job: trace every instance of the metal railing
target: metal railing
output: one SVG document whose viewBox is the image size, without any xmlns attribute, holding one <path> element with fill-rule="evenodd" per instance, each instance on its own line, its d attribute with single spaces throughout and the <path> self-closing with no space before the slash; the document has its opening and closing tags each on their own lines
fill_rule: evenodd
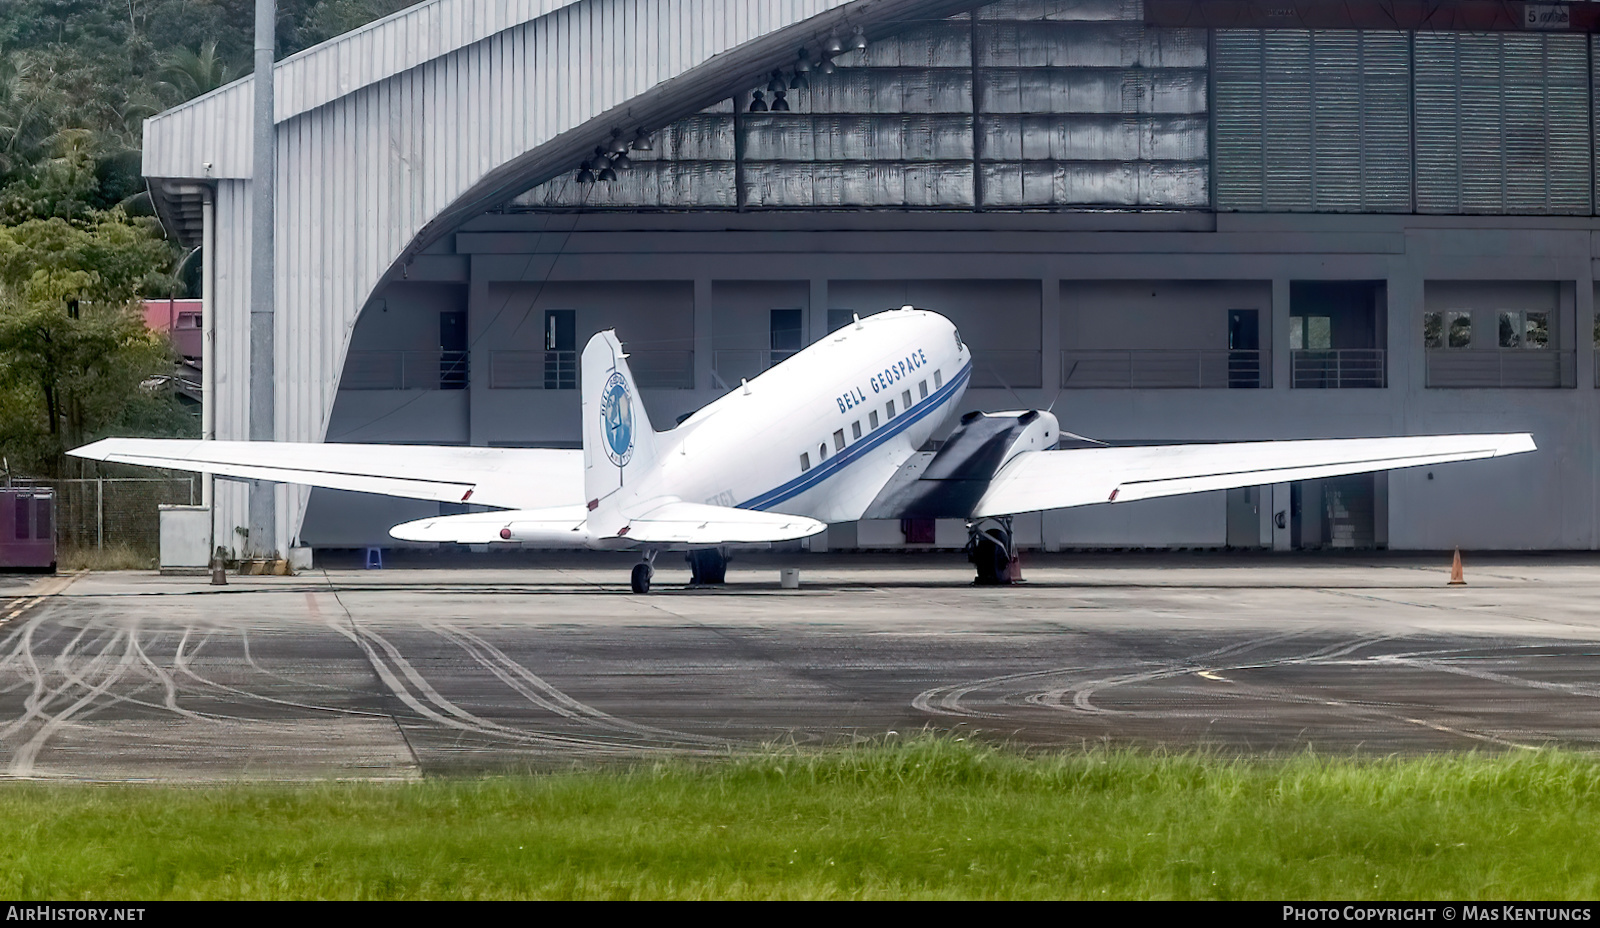
<svg viewBox="0 0 1600 928">
<path fill-rule="evenodd" d="M 465 389 L 468 383 L 469 353 L 464 351 L 434 350 L 369 350 L 350 351 L 339 387 L 345 390 L 416 390 Z"/>
<path fill-rule="evenodd" d="M 1431 349 L 1427 351 L 1426 384 L 1428 388 L 1572 388 L 1576 383 L 1574 350 L 1513 349 Z"/>
<path fill-rule="evenodd" d="M 576 389 L 578 385 L 578 351 L 515 350 L 489 351 L 489 388 L 494 389 L 532 389 L 559 390 Z M 628 351 L 628 364 L 638 387 L 649 389 L 692 389 L 694 385 L 694 355 L 692 350 L 648 350 Z"/>
<path fill-rule="evenodd" d="M 1202 349 L 1189 350 L 1132 349 L 1126 350 L 1061 351 L 1061 384 L 1063 389 L 1183 389 L 1267 388 L 1271 385 L 1270 352 L 1256 350 Z"/>
<path fill-rule="evenodd" d="M 713 374 L 723 388 L 737 385 L 742 380 L 752 379 L 796 352 L 790 351 L 774 351 L 767 349 L 718 349 L 713 352 Z"/>
<path fill-rule="evenodd" d="M 1381 349 L 1305 349 L 1291 351 L 1291 386 L 1297 389 L 1326 389 L 1383 388 L 1386 384 L 1386 352 Z"/>
<path fill-rule="evenodd" d="M 977 389 L 995 388 L 1004 389 L 1037 388 L 1042 386 L 1040 351 L 1029 349 L 974 349 L 972 351 L 972 371 L 970 387 Z"/>
</svg>

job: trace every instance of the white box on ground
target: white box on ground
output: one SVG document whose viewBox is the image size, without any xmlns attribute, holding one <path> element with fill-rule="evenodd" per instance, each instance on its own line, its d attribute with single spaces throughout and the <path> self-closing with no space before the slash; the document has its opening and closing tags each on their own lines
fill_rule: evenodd
<svg viewBox="0 0 1600 928">
<path fill-rule="evenodd" d="M 159 564 L 161 569 L 204 569 L 209 563 L 211 552 L 211 509 L 202 506 L 160 505 L 158 509 L 159 517 Z"/>
</svg>

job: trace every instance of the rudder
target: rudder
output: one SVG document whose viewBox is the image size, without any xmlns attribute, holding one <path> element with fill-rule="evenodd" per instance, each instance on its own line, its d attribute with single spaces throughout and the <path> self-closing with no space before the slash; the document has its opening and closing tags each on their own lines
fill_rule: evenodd
<svg viewBox="0 0 1600 928">
<path fill-rule="evenodd" d="M 640 399 L 622 347 L 612 329 L 596 333 L 586 345 L 581 358 L 581 375 L 585 495 L 589 508 L 617 508 L 655 464 L 656 436 Z"/>
</svg>

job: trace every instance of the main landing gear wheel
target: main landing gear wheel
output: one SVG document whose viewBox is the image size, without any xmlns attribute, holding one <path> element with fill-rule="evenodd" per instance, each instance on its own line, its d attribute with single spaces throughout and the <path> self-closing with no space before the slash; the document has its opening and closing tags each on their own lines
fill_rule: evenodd
<svg viewBox="0 0 1600 928">
<path fill-rule="evenodd" d="M 691 569 L 691 584 L 696 586 L 711 585 L 719 585 L 724 584 L 728 559 L 721 549 L 717 548 L 691 549 L 687 554 L 687 559 Z"/>
<path fill-rule="evenodd" d="M 1021 579 L 1010 519 L 997 520 L 985 520 L 969 527 L 970 533 L 968 547 L 969 560 L 976 566 L 976 585 L 1008 585 Z"/>
<path fill-rule="evenodd" d="M 649 563 L 639 563 L 634 566 L 631 577 L 631 588 L 633 593 L 642 595 L 649 593 L 653 570 Z"/>
</svg>

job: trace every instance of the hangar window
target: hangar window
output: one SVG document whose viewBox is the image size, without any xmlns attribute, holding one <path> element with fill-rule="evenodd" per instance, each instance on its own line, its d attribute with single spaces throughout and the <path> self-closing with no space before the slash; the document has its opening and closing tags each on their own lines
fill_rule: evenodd
<svg viewBox="0 0 1600 928">
<path fill-rule="evenodd" d="M 869 430 L 876 430 L 879 426 L 879 416 L 877 411 L 871 411 L 868 418 Z M 1597 328 L 1600 328 L 1600 322 L 1597 322 Z"/>
<path fill-rule="evenodd" d="M 835 451 L 841 451 L 844 449 L 846 442 L 843 430 L 836 430 L 833 434 L 833 440 Z"/>
<path fill-rule="evenodd" d="M 913 400 L 909 389 L 902 391 L 903 408 L 910 409 L 913 404 Z"/>
<path fill-rule="evenodd" d="M 886 405 L 887 419 L 893 419 L 896 414 L 894 400 L 889 400 Z"/>
<path fill-rule="evenodd" d="M 852 439 L 859 440 L 862 436 L 862 431 L 860 421 L 858 419 L 852 423 Z"/>
<path fill-rule="evenodd" d="M 811 466 L 810 458 L 808 453 L 802 453 L 800 456 L 800 463 L 802 472 L 808 471 Z"/>
<path fill-rule="evenodd" d="M 919 388 L 919 399 L 926 398 L 928 395 L 928 389 L 927 380 L 919 381 L 918 390 Z"/>
<path fill-rule="evenodd" d="M 1445 312 L 1429 312 L 1424 314 L 1424 340 L 1426 348 L 1467 348 L 1471 346 L 1472 336 L 1472 315 L 1470 310 L 1456 310 Z"/>
<path fill-rule="evenodd" d="M 1550 347 L 1549 334 L 1549 312 L 1525 312 L 1503 311 L 1499 314 L 1499 346 L 1503 348 L 1519 348 L 1546 349 Z"/>
</svg>

